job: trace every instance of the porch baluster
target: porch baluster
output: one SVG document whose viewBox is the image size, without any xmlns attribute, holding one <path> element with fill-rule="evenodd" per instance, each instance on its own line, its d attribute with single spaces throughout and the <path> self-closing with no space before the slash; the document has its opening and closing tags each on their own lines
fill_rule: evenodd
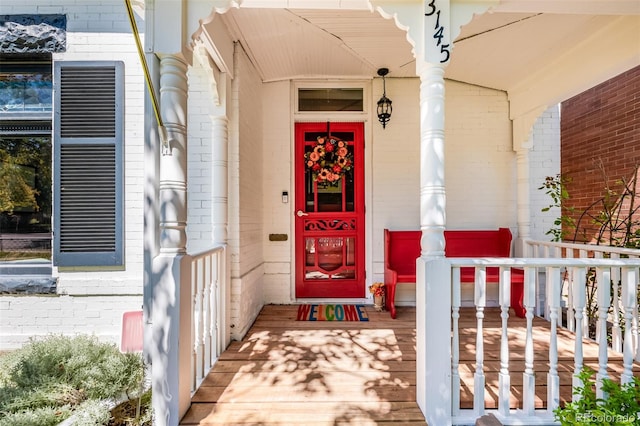
<svg viewBox="0 0 640 426">
<path fill-rule="evenodd" d="M 198 329 L 197 320 L 197 286 L 196 282 L 197 270 L 197 261 L 193 261 L 191 264 L 191 302 L 192 306 L 191 313 L 191 324 L 193 335 L 191 350 L 191 380 L 190 387 L 191 393 L 197 389 L 197 362 L 196 358 L 197 350 L 197 327 Z"/>
<path fill-rule="evenodd" d="M 460 414 L 460 388 L 461 384 L 459 372 L 459 353 L 460 349 L 459 338 L 459 325 L 461 298 L 460 267 L 456 267 L 452 269 L 452 328 L 453 332 L 452 339 L 452 413 L 455 416 Z"/>
<path fill-rule="evenodd" d="M 474 410 L 478 416 L 483 416 L 485 407 L 484 396 L 485 390 L 484 359 L 483 321 L 484 317 L 484 309 L 486 305 L 486 267 L 475 267 L 475 293 L 474 297 L 476 308 L 477 327 L 476 342 L 476 370 L 474 374 Z"/>
<path fill-rule="evenodd" d="M 603 398 L 602 384 L 602 380 L 608 377 L 607 369 L 608 357 L 607 332 L 607 317 L 610 304 L 611 284 L 611 278 L 610 268 L 599 268 L 596 269 L 598 312 L 598 322 L 599 328 L 597 331 L 597 339 L 599 346 L 599 368 L 596 377 L 596 394 L 598 398 Z"/>
<path fill-rule="evenodd" d="M 217 309 L 219 297 L 219 287 L 222 280 L 221 272 L 223 269 L 219 266 L 224 260 L 224 251 L 218 251 L 212 254 L 211 277 L 212 277 L 211 290 L 209 296 L 209 303 L 211 307 L 210 316 L 210 324 L 209 335 L 211 339 L 211 345 L 209 353 L 209 366 L 212 367 L 216 361 L 219 355 L 220 337 L 218 333 L 219 326 L 217 317 L 218 313 Z"/>
<path fill-rule="evenodd" d="M 589 323 L 590 321 L 589 316 L 587 310 L 586 302 L 585 302 L 583 314 L 583 319 L 582 323 L 583 331 L 583 335 L 588 337 L 590 336 Z M 583 259 L 588 258 L 588 254 L 587 250 L 579 250 L 579 254 L 580 252 L 579 258 Z M 589 284 L 585 280 L 585 285 Z M 585 275 L 587 273 L 586 269 L 585 271 Z"/>
<path fill-rule="evenodd" d="M 534 357 L 533 332 L 532 326 L 535 306 L 535 287 L 537 272 L 537 268 L 525 267 L 524 282 L 524 305 L 526 309 L 526 327 L 525 350 L 525 369 L 523 373 L 523 413 L 528 416 L 533 416 L 535 411 L 535 390 Z"/>
<path fill-rule="evenodd" d="M 203 373 L 209 370 L 211 366 L 210 362 L 211 356 L 211 337 L 210 333 L 211 325 L 211 314 L 212 308 L 210 295 L 211 291 L 212 278 L 211 273 L 212 255 L 207 255 L 203 260 L 203 281 L 204 285 L 203 302 L 203 325 L 202 330 L 203 352 L 202 357 L 203 369 Z"/>
<path fill-rule="evenodd" d="M 204 326 L 205 308 L 204 290 L 205 286 L 204 267 L 203 269 L 204 258 L 200 258 L 196 263 L 197 267 L 196 278 L 197 286 L 195 315 L 196 317 L 194 334 L 195 340 L 196 362 L 196 379 L 199 383 L 204 376 L 204 343 L 203 336 L 205 328 Z"/>
<path fill-rule="evenodd" d="M 595 337 L 596 341 L 600 341 L 601 327 L 601 322 L 599 319 L 599 309 L 601 305 L 600 302 L 600 297 L 599 299 L 600 294 L 598 290 L 600 288 L 600 284 L 602 277 L 599 273 L 602 274 L 602 269 L 596 269 L 596 278 L 595 282 L 596 288 L 596 299 L 597 303 L 596 308 L 596 326 Z M 602 252 L 594 252 L 594 258 L 599 259 L 603 258 Z M 606 332 L 606 326 L 605 328 L 605 334 Z M 607 301 L 607 306 L 609 304 Z"/>
<path fill-rule="evenodd" d="M 615 267 L 611 269 L 611 277 L 613 289 L 612 312 L 613 321 L 611 333 L 611 345 L 612 349 L 618 352 L 622 352 L 622 333 L 620 323 L 620 304 L 619 295 L 620 287 L 621 271 L 619 267 Z M 611 259 L 619 259 L 620 257 L 618 253 L 611 253 L 610 255 Z"/>
<path fill-rule="evenodd" d="M 551 283 L 548 278 L 549 269 L 545 269 L 545 285 L 546 285 L 545 292 L 545 297 L 546 301 L 544 305 L 545 318 L 549 319 L 551 314 L 551 305 L 549 302 L 549 295 L 552 290 Z M 562 251 L 560 247 L 550 246 L 552 247 L 547 247 L 548 251 L 548 258 L 553 259 L 562 258 Z"/>
<path fill-rule="evenodd" d="M 567 285 L 566 293 L 567 297 L 566 321 L 567 329 L 570 331 L 575 332 L 576 328 L 575 322 L 573 293 L 573 288 L 575 284 L 574 280 L 575 278 L 573 274 L 575 272 L 574 268 L 565 268 L 565 279 L 563 280 Z M 569 248 L 568 247 L 565 253 L 565 257 L 571 259 L 574 257 L 574 250 Z"/>
<path fill-rule="evenodd" d="M 639 314 L 638 311 L 639 307 L 637 302 L 633 310 L 633 318 L 631 323 L 632 335 L 633 346 L 635 349 L 635 361 L 640 362 L 640 331 L 638 325 Z M 638 269 L 636 267 L 636 287 L 638 284 L 638 280 L 640 276 Z M 638 259 L 638 256 L 629 256 L 633 259 Z"/>
<path fill-rule="evenodd" d="M 548 302 L 550 314 L 550 331 L 549 362 L 549 371 L 547 375 L 547 409 L 549 413 L 553 413 L 553 410 L 559 406 L 559 378 L 557 369 L 558 365 L 558 346 L 557 337 L 558 315 L 560 307 L 561 293 L 561 273 L 560 268 L 552 267 L 554 268 L 547 268 L 547 280 L 549 283 L 550 292 L 548 296 Z"/>
<path fill-rule="evenodd" d="M 541 285 L 541 281 L 536 268 L 535 279 L 535 298 L 536 296 L 535 303 L 535 315 L 539 316 L 542 314 L 541 301 L 541 293 L 540 289 Z M 533 256 L 540 258 L 544 258 L 546 252 L 543 246 L 537 244 L 534 251 Z"/>
<path fill-rule="evenodd" d="M 546 280 L 544 284 L 545 285 L 544 298 L 545 296 L 545 303 L 539 303 L 537 307 L 537 315 L 542 316 L 549 319 L 548 303 L 546 303 L 547 298 L 549 293 L 549 284 Z M 552 248 L 545 245 L 542 249 L 544 254 L 543 257 L 548 259 L 552 257 Z"/>
<path fill-rule="evenodd" d="M 584 385 L 578 377 L 583 367 L 583 332 L 584 330 L 582 325 L 586 302 L 586 278 L 587 268 L 579 267 L 581 268 L 572 268 L 572 274 L 575 280 L 573 284 L 573 297 L 575 316 L 575 338 L 574 342 L 575 346 L 574 353 L 574 373 L 572 385 L 573 387 L 572 393 L 574 400 L 579 399 L 579 394 L 576 393 L 577 388 Z"/>
<path fill-rule="evenodd" d="M 621 383 L 623 384 L 631 382 L 633 378 L 633 367 L 634 349 L 633 344 L 632 329 L 631 325 L 634 313 L 637 308 L 637 292 L 638 268 L 623 267 L 621 272 L 622 286 L 622 300 L 625 323 L 623 355 L 623 372 L 621 376 Z"/>
<path fill-rule="evenodd" d="M 510 409 L 510 390 L 509 359 L 509 349 L 507 329 L 511 296 L 510 294 L 511 286 L 511 272 L 510 268 L 501 267 L 499 281 L 499 302 L 501 309 L 501 315 L 502 321 L 500 347 L 500 361 L 499 384 L 499 402 L 498 409 L 500 414 L 504 416 L 508 416 Z"/>
</svg>

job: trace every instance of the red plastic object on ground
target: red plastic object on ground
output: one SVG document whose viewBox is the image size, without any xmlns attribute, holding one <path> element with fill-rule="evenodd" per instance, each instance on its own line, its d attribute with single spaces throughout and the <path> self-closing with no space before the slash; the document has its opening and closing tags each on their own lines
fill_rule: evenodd
<svg viewBox="0 0 640 426">
<path fill-rule="evenodd" d="M 137 352 L 142 352 L 143 348 L 143 311 L 130 311 L 123 313 L 121 342 L 120 347 L 120 351 L 124 353 Z"/>
</svg>

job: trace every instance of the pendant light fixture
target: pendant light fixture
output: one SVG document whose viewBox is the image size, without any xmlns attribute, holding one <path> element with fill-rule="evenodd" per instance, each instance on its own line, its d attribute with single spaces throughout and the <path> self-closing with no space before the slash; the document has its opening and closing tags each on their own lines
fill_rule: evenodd
<svg viewBox="0 0 640 426">
<path fill-rule="evenodd" d="M 388 68 L 379 68 L 377 74 L 383 78 L 383 93 L 382 97 L 378 100 L 377 105 L 377 115 L 379 120 L 384 128 L 386 127 L 386 124 L 390 119 L 392 111 L 392 102 L 386 95 L 386 84 L 385 77 L 389 72 Z"/>
</svg>

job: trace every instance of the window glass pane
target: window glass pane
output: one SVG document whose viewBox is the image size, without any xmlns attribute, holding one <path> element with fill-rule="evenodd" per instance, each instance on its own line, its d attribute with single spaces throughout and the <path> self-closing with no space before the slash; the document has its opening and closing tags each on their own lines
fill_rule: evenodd
<svg viewBox="0 0 640 426">
<path fill-rule="evenodd" d="M 312 89 L 298 89 L 298 111 L 363 111 L 363 88 L 357 88 L 339 89 L 333 88 L 316 88 Z"/>
<path fill-rule="evenodd" d="M 52 73 L 50 64 L 6 63 L 0 59 L 0 114 L 9 113 L 48 112 L 52 110 Z"/>
<path fill-rule="evenodd" d="M 3 184 L 0 190 L 0 260 L 39 258 L 51 259 L 51 217 L 52 205 L 51 136 L 0 136 L 0 180 Z"/>
</svg>

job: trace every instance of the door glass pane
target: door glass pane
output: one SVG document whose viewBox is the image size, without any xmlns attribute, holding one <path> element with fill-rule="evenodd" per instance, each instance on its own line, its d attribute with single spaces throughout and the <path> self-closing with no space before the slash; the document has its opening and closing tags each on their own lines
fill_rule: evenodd
<svg viewBox="0 0 640 426">
<path fill-rule="evenodd" d="M 321 134 L 313 132 L 305 134 L 305 195 L 307 212 L 354 212 L 354 157 L 353 134 L 345 132 L 337 134 Z"/>
<path fill-rule="evenodd" d="M 351 237 L 309 237 L 305 239 L 305 277 L 308 279 L 351 279 L 355 277 L 355 238 Z"/>
</svg>

